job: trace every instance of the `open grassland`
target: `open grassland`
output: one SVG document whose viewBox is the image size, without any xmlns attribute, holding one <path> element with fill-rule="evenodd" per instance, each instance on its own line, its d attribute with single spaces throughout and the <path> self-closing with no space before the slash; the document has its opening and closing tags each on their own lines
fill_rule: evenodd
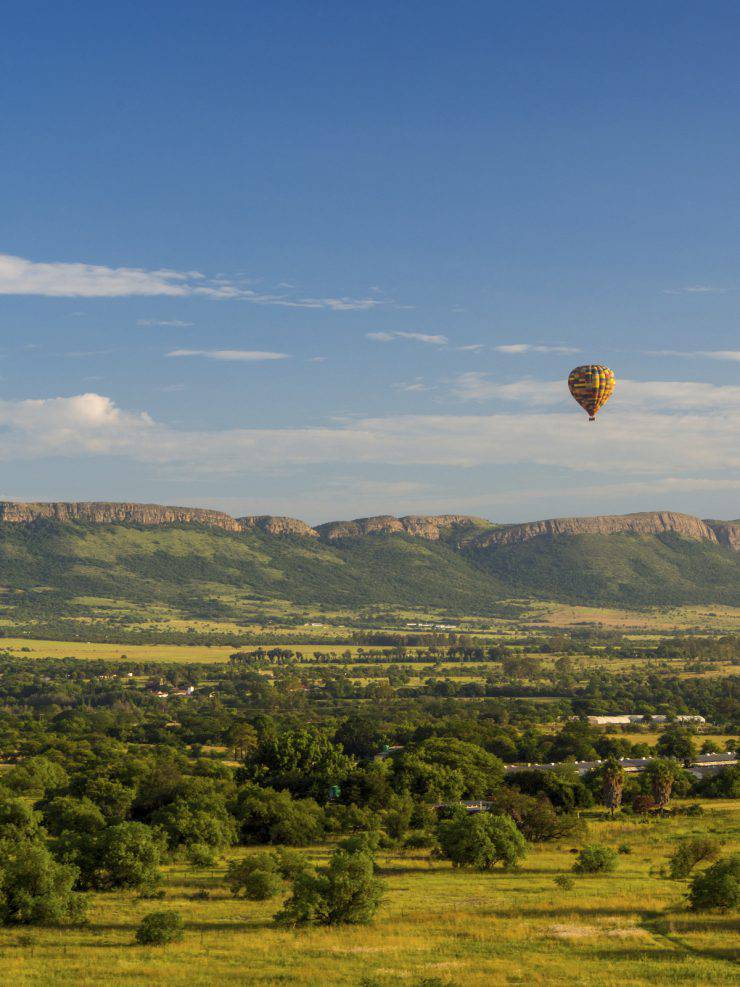
<svg viewBox="0 0 740 987">
<path fill-rule="evenodd" d="M 30 659 L 71 657 L 90 660 L 96 660 L 177 663 L 225 663 L 235 650 L 234 646 L 184 645 L 170 645 L 162 644 L 142 645 L 38 640 L 18 638 L 0 638 L 0 650 L 9 652 L 18 657 L 26 657 Z M 340 642 L 335 645 L 290 644 L 290 650 L 302 653 L 306 657 L 332 650 L 341 654 L 347 651 L 356 659 L 358 648 Z M 282 646 L 277 639 L 272 645 L 261 645 L 265 649 Z"/>
<path fill-rule="evenodd" d="M 740 608 L 732 606 L 689 605 L 678 607 L 654 607 L 638 610 L 615 609 L 583 606 L 571 606 L 554 603 L 533 603 L 526 613 L 530 619 L 549 627 L 570 627 L 588 624 L 619 630 L 639 629 L 663 632 L 701 628 L 708 630 L 733 632 L 740 629 Z"/>
<path fill-rule="evenodd" d="M 729 843 L 737 838 L 737 812 L 732 802 L 704 802 L 705 816 L 648 821 L 592 821 L 589 839 L 631 847 L 612 875 L 576 877 L 573 890 L 558 889 L 553 878 L 571 870 L 570 843 L 533 848 L 519 872 L 482 874 L 457 869 L 421 854 L 379 856 L 379 866 L 389 892 L 372 926 L 280 931 L 270 923 L 280 899 L 260 904 L 231 898 L 222 883 L 224 867 L 202 873 L 176 864 L 167 871 L 164 902 L 143 901 L 126 893 L 95 895 L 89 926 L 70 929 L 0 929 L 0 960 L 3 983 L 22 985 L 157 983 L 195 987 L 217 984 L 378 985 L 415 984 L 435 978 L 444 985 L 567 984 L 631 987 L 645 984 L 736 985 L 739 940 L 734 915 L 688 913 L 683 902 L 686 884 L 655 876 L 681 834 L 711 830 Z M 186 919 L 185 941 L 162 949 L 133 945 L 134 928 L 145 913 L 173 907 Z M 209 900 L 192 900 L 198 891 L 208 891 Z"/>
</svg>

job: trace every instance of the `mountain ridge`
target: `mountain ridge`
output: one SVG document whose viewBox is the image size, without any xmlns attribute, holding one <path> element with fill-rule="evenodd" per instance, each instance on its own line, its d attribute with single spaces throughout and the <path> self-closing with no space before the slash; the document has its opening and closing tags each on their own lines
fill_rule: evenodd
<svg viewBox="0 0 740 987">
<path fill-rule="evenodd" d="M 740 606 L 740 522 L 708 521 L 674 512 L 570 518 L 502 525 L 466 515 L 384 515 L 312 527 L 296 519 L 266 515 L 237 518 L 214 510 L 127 503 L 83 502 L 32 504 L 0 502 L 0 608 L 6 613 L 86 615 L 95 598 L 142 606 L 163 605 L 188 616 L 228 616 L 241 620 L 269 601 L 300 606 L 359 609 L 377 605 L 407 608 L 432 607 L 460 613 L 493 613 L 499 601 L 530 599 L 636 607 L 655 604 L 714 603 Z"/>
<path fill-rule="evenodd" d="M 155 526 L 178 524 L 212 527 L 235 533 L 257 529 L 271 536 L 294 536 L 331 541 L 362 538 L 377 535 L 402 535 L 436 541 L 446 538 L 483 548 L 521 543 L 537 538 L 553 539 L 565 536 L 629 533 L 647 535 L 674 533 L 689 540 L 710 542 L 740 552 L 740 521 L 705 520 L 695 516 L 671 511 L 640 512 L 622 515 L 605 515 L 562 517 L 509 524 L 498 524 L 483 518 L 459 514 L 393 516 L 382 515 L 323 523 L 314 527 L 299 519 L 269 515 L 252 515 L 233 517 L 227 513 L 208 509 L 128 502 L 26 502 L 0 501 L 0 523 L 30 524 L 40 520 L 51 520 L 63 523 L 124 524 Z"/>
</svg>

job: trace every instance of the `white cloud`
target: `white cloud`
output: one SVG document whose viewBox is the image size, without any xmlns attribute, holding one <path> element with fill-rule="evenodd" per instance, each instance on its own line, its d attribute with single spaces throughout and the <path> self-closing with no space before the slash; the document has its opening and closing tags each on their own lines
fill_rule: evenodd
<svg viewBox="0 0 740 987">
<path fill-rule="evenodd" d="M 663 289 L 664 294 L 678 295 L 681 294 L 720 294 L 725 293 L 728 289 L 714 286 L 707 284 L 693 284 L 677 288 Z"/>
<path fill-rule="evenodd" d="M 656 409 L 663 411 L 715 410 L 719 413 L 729 408 L 740 409 L 740 386 L 688 381 L 635 381 L 618 379 L 611 404 L 627 410 Z M 469 372 L 458 375 L 452 382 L 451 391 L 454 396 L 463 401 L 488 401 L 495 400 L 523 402 L 530 406 L 542 407 L 570 404 L 571 400 L 566 381 L 549 381 L 525 378 L 509 383 L 498 383 L 482 372 Z"/>
<path fill-rule="evenodd" d="M 217 361 L 234 362 L 251 362 L 280 360 L 289 358 L 289 354 L 265 351 L 231 350 L 212 350 L 176 349 L 166 354 L 171 358 L 181 358 L 198 357 Z"/>
<path fill-rule="evenodd" d="M 192 322 L 174 319 L 168 320 L 146 319 L 138 319 L 136 323 L 138 327 L 174 327 L 178 328 L 191 327 L 195 324 Z"/>
<path fill-rule="evenodd" d="M 186 476 L 267 472 L 304 465 L 334 463 L 415 466 L 465 467 L 520 464 L 554 467 L 559 475 L 584 473 L 620 478 L 620 483 L 660 475 L 730 479 L 740 471 L 740 405 L 710 413 L 663 414 L 654 410 L 625 410 L 590 424 L 575 411 L 444 415 L 411 415 L 361 419 L 326 426 L 184 430 L 154 421 L 148 414 L 120 409 L 109 397 L 85 393 L 76 397 L 0 402 L 0 461 L 55 457 L 117 456 L 152 465 Z"/>
<path fill-rule="evenodd" d="M 247 286 L 243 279 L 229 279 L 222 276 L 208 279 L 200 271 L 153 270 L 64 262 L 35 262 L 16 256 L 0 253 L 0 294 L 57 297 L 85 297 L 89 298 L 143 296 L 206 297 L 218 300 L 237 299 L 259 304 L 312 309 L 327 309 L 335 311 L 368 310 L 384 303 L 379 299 L 340 297 L 314 298 L 292 298 L 280 295 L 257 292 Z"/>
<path fill-rule="evenodd" d="M 398 331 L 388 332 L 380 331 L 366 333 L 366 338 L 379 342 L 390 342 L 397 339 L 402 339 L 421 343 L 429 345 L 444 346 L 448 344 L 448 338 L 440 334 L 427 334 L 419 332 L 412 332 Z"/>
<path fill-rule="evenodd" d="M 411 381 L 403 382 L 399 382 L 393 385 L 394 389 L 407 392 L 421 392 L 429 390 L 429 386 L 424 382 L 423 378 L 418 377 Z"/>
<path fill-rule="evenodd" d="M 644 351 L 644 355 L 655 356 L 667 356 L 681 358 L 704 358 L 721 361 L 740 362 L 740 350 L 727 350 L 693 351 L 661 350 L 655 350 L 653 351 Z"/>
<path fill-rule="evenodd" d="M 559 346 L 539 345 L 524 343 L 519 343 L 515 344 L 507 344 L 494 347 L 495 351 L 506 354 L 515 355 L 527 353 L 574 354 L 582 351 L 577 348 L 565 346 Z"/>
</svg>

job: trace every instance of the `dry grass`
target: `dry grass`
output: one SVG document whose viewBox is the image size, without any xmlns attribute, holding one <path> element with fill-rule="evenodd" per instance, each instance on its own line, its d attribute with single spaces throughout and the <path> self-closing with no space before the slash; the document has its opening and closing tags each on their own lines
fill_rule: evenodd
<svg viewBox="0 0 740 987">
<path fill-rule="evenodd" d="M 555 887 L 554 877 L 571 869 L 570 844 L 534 848 L 519 873 L 478 874 L 456 870 L 420 855 L 380 857 L 380 864 L 389 892 L 373 926 L 299 931 L 277 930 L 270 922 L 277 902 L 255 903 L 232 899 L 220 884 L 223 868 L 202 875 L 180 865 L 168 869 L 165 902 L 140 901 L 128 894 L 96 895 L 89 927 L 64 930 L 0 930 L 0 964 L 2 984 L 48 985 L 164 984 L 203 987 L 214 985 L 361 985 L 415 985 L 423 978 L 438 978 L 443 984 L 477 987 L 498 984 L 627 986 L 659 983 L 732 985 L 737 981 L 731 953 L 738 940 L 732 918 L 720 915 L 695 915 L 682 908 L 683 885 L 650 874 L 664 860 L 677 836 L 688 831 L 714 829 L 728 840 L 738 821 L 733 803 L 708 803 L 706 816 L 650 822 L 593 822 L 591 837 L 616 845 L 626 841 L 634 852 L 621 858 L 614 875 L 576 878 L 571 892 Z M 188 925 L 184 942 L 159 949 L 133 946 L 133 930 L 144 913 L 164 907 L 180 910 Z M 193 901 L 188 897 L 202 887 L 211 893 L 209 901 Z"/>
</svg>

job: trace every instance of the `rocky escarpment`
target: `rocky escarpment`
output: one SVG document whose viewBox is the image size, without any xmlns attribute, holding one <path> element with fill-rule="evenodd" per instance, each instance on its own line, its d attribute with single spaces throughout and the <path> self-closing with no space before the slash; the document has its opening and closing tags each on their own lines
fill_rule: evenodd
<svg viewBox="0 0 740 987">
<path fill-rule="evenodd" d="M 96 524 L 125 523 L 149 526 L 173 524 L 190 524 L 221 528 L 228 531 L 237 532 L 242 530 L 240 523 L 228 514 L 205 509 L 176 507 L 146 504 L 97 502 L 67 502 L 33 503 L 0 502 L 0 522 L 13 523 L 31 523 L 43 518 L 63 522 L 83 522 Z"/>
<path fill-rule="evenodd" d="M 492 527 L 491 522 L 475 517 L 460 515 L 423 515 L 421 516 L 407 516 L 399 518 L 392 516 L 378 516 L 347 521 L 331 522 L 317 526 L 316 531 L 325 539 L 329 541 L 351 538 L 359 538 L 370 535 L 385 534 L 409 535 L 437 542 L 442 535 L 455 529 L 472 528 L 481 526 Z"/>
<path fill-rule="evenodd" d="M 714 531 L 719 543 L 735 551 L 740 551 L 740 521 L 733 521 L 725 522 L 712 520 L 704 522 Z"/>
<path fill-rule="evenodd" d="M 706 522 L 692 516 L 673 512 L 647 512 L 625 515 L 584 517 L 580 518 L 558 518 L 515 525 L 484 533 L 476 539 L 475 546 L 483 548 L 494 546 L 518 544 L 537 538 L 553 539 L 557 537 L 592 534 L 597 535 L 609 535 L 619 533 L 629 533 L 645 535 L 654 535 L 672 532 L 690 540 L 703 541 L 719 544 L 720 540 L 715 530 Z"/>
<path fill-rule="evenodd" d="M 67 523 L 81 522 L 92 524 L 126 523 L 146 526 L 193 525 L 218 528 L 233 533 L 259 531 L 272 536 L 290 536 L 322 540 L 331 542 L 383 534 L 412 536 L 432 541 L 444 539 L 460 548 L 469 547 L 484 549 L 520 544 L 535 539 L 553 540 L 559 537 L 627 533 L 642 535 L 658 535 L 671 532 L 690 540 L 706 542 L 740 552 L 740 521 L 706 521 L 690 515 L 665 511 L 606 516 L 560 518 L 501 526 L 477 517 L 462 515 L 411 515 L 398 518 L 388 515 L 325 523 L 314 528 L 295 518 L 263 515 L 234 518 L 223 512 L 204 509 L 129 503 L 79 502 L 24 503 L 0 501 L 0 523 L 31 523 L 42 518 Z"/>
<path fill-rule="evenodd" d="M 243 530 L 258 529 L 269 535 L 282 536 L 289 535 L 303 537 L 318 538 L 320 533 L 303 521 L 288 517 L 264 515 L 259 516 L 245 516 L 237 520 Z"/>
</svg>

